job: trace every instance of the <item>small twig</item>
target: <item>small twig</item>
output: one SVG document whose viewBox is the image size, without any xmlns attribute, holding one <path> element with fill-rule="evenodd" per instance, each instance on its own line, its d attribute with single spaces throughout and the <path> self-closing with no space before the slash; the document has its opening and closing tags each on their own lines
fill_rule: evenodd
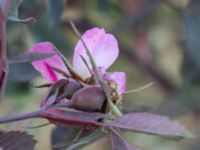
<svg viewBox="0 0 200 150">
<path fill-rule="evenodd" d="M 53 145 L 52 147 L 55 148 L 59 148 L 66 147 L 70 145 L 70 143 L 65 142 L 67 141 L 61 141 L 63 142 L 59 142 Z"/>
<path fill-rule="evenodd" d="M 135 89 L 129 90 L 124 92 L 123 95 L 131 93 L 134 93 L 142 91 L 151 86 L 155 83 L 151 82 L 150 83 L 141 87 Z"/>
<path fill-rule="evenodd" d="M 51 122 L 46 122 L 48 123 L 44 123 L 40 125 L 32 126 L 28 126 L 24 128 L 30 129 L 34 129 L 44 127 L 51 124 Z"/>
</svg>

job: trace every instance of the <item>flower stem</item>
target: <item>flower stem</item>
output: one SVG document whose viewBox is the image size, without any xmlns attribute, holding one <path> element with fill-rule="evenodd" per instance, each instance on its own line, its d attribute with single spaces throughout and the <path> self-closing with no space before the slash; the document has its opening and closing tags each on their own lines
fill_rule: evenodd
<svg viewBox="0 0 200 150">
<path fill-rule="evenodd" d="M 116 116 L 117 117 L 123 116 L 122 112 L 118 109 L 116 105 L 113 105 L 115 104 L 111 101 L 108 101 L 110 109 L 111 109 L 112 114 Z"/>
<path fill-rule="evenodd" d="M 36 111 L 24 114 L 20 114 L 12 116 L 4 117 L 5 118 L 0 118 L 0 124 L 2 124 L 16 121 L 23 120 L 31 118 L 38 118 L 36 117 L 41 118 L 42 118 L 41 115 L 43 111 L 44 110 L 38 110 Z"/>
<path fill-rule="evenodd" d="M 108 86 L 104 81 L 100 81 L 100 83 L 104 90 L 107 98 L 108 104 L 107 102 L 108 112 L 110 110 L 114 116 L 118 117 L 124 115 L 122 113 L 112 101 L 111 98 L 110 94 L 111 96 L 110 91 Z"/>
</svg>

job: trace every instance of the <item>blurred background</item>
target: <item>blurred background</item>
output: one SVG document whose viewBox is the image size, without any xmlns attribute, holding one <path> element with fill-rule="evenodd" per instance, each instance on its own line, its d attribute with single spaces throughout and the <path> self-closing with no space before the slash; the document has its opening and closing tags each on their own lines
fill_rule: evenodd
<svg viewBox="0 0 200 150">
<path fill-rule="evenodd" d="M 70 20 L 74 22 L 81 33 L 93 27 L 100 27 L 111 33 L 118 39 L 120 50 L 120 54 L 118 59 L 108 71 L 124 71 L 127 75 L 127 90 L 141 87 L 151 82 L 155 82 L 151 87 L 139 92 L 125 95 L 123 101 L 123 112 L 150 112 L 168 116 L 180 122 L 194 134 L 195 138 L 178 142 L 149 135 L 145 135 L 136 133 L 125 132 L 124 135 L 131 144 L 138 145 L 147 150 L 198 150 L 200 146 L 200 93 L 200 0 L 92 0 L 30 0 L 28 1 L 23 1 L 19 7 L 19 18 L 35 17 L 37 21 L 32 24 L 25 24 L 10 22 L 7 25 L 7 33 L 8 55 L 10 59 L 19 54 L 26 51 L 35 43 L 42 41 L 50 41 L 71 61 L 74 48 L 78 39 L 70 27 L 67 21 Z M 6 89 L 6 94 L 3 101 L 0 106 L 0 116 L 4 116 L 8 115 L 33 111 L 39 108 L 40 102 L 46 95 L 46 89 L 35 89 L 30 86 L 31 81 L 37 84 L 46 83 L 33 68 L 30 63 L 19 63 L 17 64 L 11 64 Z M 27 126 L 37 126 L 48 121 L 37 119 L 8 124 L 0 127 L 0 129 L 15 130 L 25 130 L 34 135 L 38 142 L 36 146 L 36 150 L 51 149 L 51 137 L 52 129 L 56 127 L 52 125 L 36 129 L 26 129 Z M 86 150 L 102 150 L 109 149 L 107 138 L 102 138 L 94 143 L 83 148 Z M 70 129 L 64 134 L 68 136 L 72 134 Z M 56 138 L 56 133 L 52 135 Z"/>
</svg>

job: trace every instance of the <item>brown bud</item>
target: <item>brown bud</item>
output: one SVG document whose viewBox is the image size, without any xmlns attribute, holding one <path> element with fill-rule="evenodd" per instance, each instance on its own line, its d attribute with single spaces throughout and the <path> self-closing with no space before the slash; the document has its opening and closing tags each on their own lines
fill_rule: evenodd
<svg viewBox="0 0 200 150">
<path fill-rule="evenodd" d="M 106 96 L 102 88 L 97 86 L 88 86 L 90 87 L 85 87 L 81 89 L 74 93 L 71 100 L 72 106 L 73 107 L 80 110 L 87 111 L 92 111 L 101 110 L 104 103 L 106 99 Z"/>
<path fill-rule="evenodd" d="M 75 81 L 69 81 L 69 83 L 64 86 L 63 91 L 63 96 L 64 94 L 66 98 L 71 99 L 72 95 L 77 91 L 83 87 L 77 82 Z"/>
<path fill-rule="evenodd" d="M 70 99 L 71 99 L 72 95 L 81 88 L 83 87 L 77 82 L 75 81 L 71 81 L 64 79 L 62 79 L 56 82 L 56 83 L 52 85 L 49 91 L 49 93 L 47 97 L 43 102 L 42 100 L 41 106 L 45 105 L 45 106 L 49 105 L 53 105 L 54 104 L 59 103 L 59 101 L 65 98 Z"/>
<path fill-rule="evenodd" d="M 41 102 L 41 106 L 47 106 L 55 104 L 57 101 L 58 96 L 62 94 L 61 92 L 61 88 L 62 90 L 66 84 L 67 85 L 68 84 L 68 80 L 64 79 L 62 79 L 58 81 L 50 87 L 49 92 L 46 99 Z"/>
</svg>

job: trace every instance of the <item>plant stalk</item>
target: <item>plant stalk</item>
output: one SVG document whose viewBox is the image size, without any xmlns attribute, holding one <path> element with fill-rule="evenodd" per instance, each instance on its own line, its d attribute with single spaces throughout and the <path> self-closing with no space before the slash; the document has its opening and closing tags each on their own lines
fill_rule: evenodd
<svg viewBox="0 0 200 150">
<path fill-rule="evenodd" d="M 8 71 L 7 53 L 6 42 L 6 23 L 8 15 L 10 4 L 10 0 L 3 0 L 2 3 L 2 7 L 0 9 L 0 42 L 1 56 L 0 73 L 0 100 L 1 100 L 4 94 L 4 91 L 7 77 Z"/>
<path fill-rule="evenodd" d="M 43 110 L 38 110 L 36 111 L 24 114 L 19 114 L 15 115 L 2 118 L 0 118 L 0 124 L 9 123 L 11 122 L 23 120 L 33 118 L 42 118 L 42 116 Z"/>
</svg>

